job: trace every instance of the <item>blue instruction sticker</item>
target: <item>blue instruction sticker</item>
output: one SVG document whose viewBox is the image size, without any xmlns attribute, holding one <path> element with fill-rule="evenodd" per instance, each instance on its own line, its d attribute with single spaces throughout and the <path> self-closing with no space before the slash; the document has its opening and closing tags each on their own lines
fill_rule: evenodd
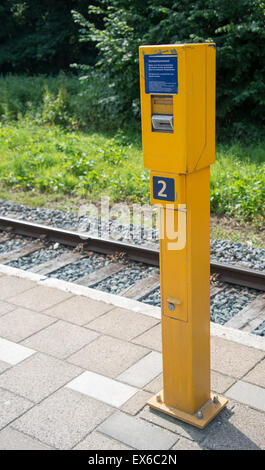
<svg viewBox="0 0 265 470">
<path fill-rule="evenodd" d="M 145 55 L 144 58 L 145 84 L 145 92 L 148 94 L 152 93 L 171 94 L 178 94 L 178 60 L 176 55 L 164 54 L 166 55 Z"/>
<path fill-rule="evenodd" d="M 153 198 L 159 200 L 163 200 L 173 202 L 175 201 L 175 182 L 173 178 L 168 178 L 157 176 L 153 176 Z"/>
</svg>

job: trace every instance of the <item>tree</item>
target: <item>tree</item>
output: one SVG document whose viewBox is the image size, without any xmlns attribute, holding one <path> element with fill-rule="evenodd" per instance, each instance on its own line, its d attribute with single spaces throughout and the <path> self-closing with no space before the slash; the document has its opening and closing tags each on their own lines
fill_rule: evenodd
<svg viewBox="0 0 265 470">
<path fill-rule="evenodd" d="M 77 60 L 92 64 L 95 59 L 95 49 L 91 41 L 85 46 L 78 41 L 78 29 L 72 18 L 71 11 L 74 7 L 83 14 L 87 15 L 88 0 L 3 0 L 0 9 L 1 26 L 0 39 L 0 72 L 25 72 L 29 74 L 38 73 L 55 73 L 61 70 L 67 70 L 72 62 Z"/>
<path fill-rule="evenodd" d="M 226 135 L 244 136 L 248 130 L 259 127 L 264 129 L 265 121 L 265 50 L 264 46 L 265 36 L 265 0 L 238 0 L 234 3 L 229 0 L 210 0 L 206 3 L 202 0 L 182 0 L 175 2 L 168 0 L 147 0 L 143 2 L 139 0 L 102 0 L 100 8 L 90 7 L 89 14 L 97 14 L 104 18 L 102 29 L 77 12 L 73 13 L 74 19 L 80 28 L 80 38 L 81 42 L 94 41 L 99 52 L 97 66 L 108 79 L 112 93 L 118 99 L 123 112 L 131 114 L 132 110 L 139 114 L 138 46 L 142 44 L 160 44 L 214 41 L 217 46 L 217 125 L 220 131 L 225 129 Z"/>
</svg>

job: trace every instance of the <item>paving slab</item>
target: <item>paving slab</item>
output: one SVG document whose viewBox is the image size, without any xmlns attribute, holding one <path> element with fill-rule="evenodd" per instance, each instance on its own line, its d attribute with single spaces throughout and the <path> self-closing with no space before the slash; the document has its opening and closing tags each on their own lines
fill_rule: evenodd
<svg viewBox="0 0 265 470">
<path fill-rule="evenodd" d="M 180 437 L 181 436 L 199 443 L 210 433 L 213 425 L 213 421 L 209 423 L 206 428 L 202 429 L 197 428 L 190 425 L 172 417 L 152 409 L 148 406 L 145 406 L 143 410 L 139 413 L 139 417 L 147 421 L 147 422 L 155 424 L 176 434 Z M 221 413 L 214 419 L 218 422 L 220 422 L 220 417 Z"/>
<path fill-rule="evenodd" d="M 0 386 L 8 390 L 26 398 L 36 403 L 43 399 L 67 383 L 82 372 L 80 368 L 40 353 L 37 353 L 16 366 L 4 372 L 0 375 Z"/>
<path fill-rule="evenodd" d="M 5 362 L 1 361 L 0 362 L 0 374 L 9 368 L 10 368 L 11 365 Z"/>
<path fill-rule="evenodd" d="M 1 316 L 15 309 L 17 307 L 13 305 L 4 301 L 0 301 L 0 316 Z"/>
<path fill-rule="evenodd" d="M 56 320 L 40 313 L 29 310 L 22 308 L 16 308 L 0 318 L 0 336 L 15 342 L 19 342 L 31 335 L 42 329 L 55 322 Z"/>
<path fill-rule="evenodd" d="M 131 447 L 125 445 L 118 441 L 112 439 L 96 431 L 90 433 L 87 437 L 76 446 L 75 446 L 73 450 L 131 450 Z"/>
<path fill-rule="evenodd" d="M 147 347 L 147 348 L 161 352 L 162 350 L 162 342 L 161 329 L 161 325 L 159 322 L 159 324 L 150 329 L 144 333 L 133 339 L 133 343 L 138 344 Z"/>
<path fill-rule="evenodd" d="M 257 409 L 261 411 L 265 411 L 265 388 L 260 387 L 256 385 L 247 382 L 241 381 L 237 381 L 232 387 L 227 390 L 226 395 L 228 398 L 232 398 L 238 402 L 243 403 L 249 406 Z M 265 420 L 264 422 L 264 432 L 265 430 Z"/>
<path fill-rule="evenodd" d="M 245 376 L 244 376 L 243 380 L 247 382 L 251 382 L 252 383 L 260 386 L 265 388 L 265 359 L 258 364 Z"/>
<path fill-rule="evenodd" d="M 144 389 L 152 393 L 153 394 L 155 394 L 161 391 L 163 387 L 163 375 L 161 374 L 153 380 L 151 382 L 144 386 Z"/>
<path fill-rule="evenodd" d="M 222 394 L 236 381 L 234 378 L 230 377 L 214 371 L 211 371 L 211 391 L 213 391 Z"/>
<path fill-rule="evenodd" d="M 177 442 L 172 448 L 173 451 L 182 450 L 187 450 L 191 451 L 198 450 L 203 450 L 203 448 L 197 443 L 193 441 L 191 441 L 182 437 L 177 441 Z"/>
<path fill-rule="evenodd" d="M 133 417 L 121 412 L 116 412 L 101 424 L 97 429 L 97 431 L 101 432 L 127 445 L 139 450 L 164 450 L 169 449 L 177 442 L 177 436 L 169 431 L 153 425 L 135 417 Z"/>
<path fill-rule="evenodd" d="M 32 289 L 16 296 L 17 297 L 10 297 L 9 301 L 14 304 L 32 310 L 36 311 L 41 312 L 67 299 L 73 295 L 71 294 L 54 288 L 43 286 L 38 286 L 34 283 Z M 30 280 L 26 282 L 31 282 Z"/>
<path fill-rule="evenodd" d="M 132 415 L 136 415 L 142 409 L 143 409 L 147 402 L 152 396 L 152 394 L 143 390 L 140 390 L 127 402 L 121 407 L 121 410 Z"/>
<path fill-rule="evenodd" d="M 24 413 L 33 406 L 33 403 L 28 400 L 17 395 L 9 391 L 0 388 L 0 430 L 5 426 Z"/>
<path fill-rule="evenodd" d="M 49 354 L 60 359 L 65 358 L 77 351 L 98 337 L 97 333 L 82 327 L 60 320 L 27 339 L 23 341 L 23 345 L 34 348 L 39 351 Z"/>
<path fill-rule="evenodd" d="M 87 436 L 90 432 L 112 413 L 114 409 L 107 405 L 74 391 L 65 388 L 58 391 L 50 397 L 49 397 L 40 404 L 36 406 L 23 416 L 15 421 L 12 425 L 15 429 L 38 439 L 45 444 L 60 449 L 71 449 Z"/>
<path fill-rule="evenodd" d="M 130 340 L 136 336 L 151 328 L 154 325 L 158 323 L 157 319 L 124 309 L 120 308 L 115 308 L 108 313 L 93 321 L 87 324 L 88 328 L 90 328 L 105 334 L 126 340 Z"/>
<path fill-rule="evenodd" d="M 138 361 L 117 377 L 121 381 L 140 388 L 147 384 L 162 372 L 162 357 L 161 353 L 155 352 L 153 351 Z"/>
<path fill-rule="evenodd" d="M 15 365 L 32 355 L 36 353 L 34 350 L 21 345 L 17 344 L 16 343 L 3 338 L 0 338 L 0 360 L 9 364 L 14 365 Z"/>
<path fill-rule="evenodd" d="M 264 343 L 261 338 L 257 342 L 255 335 L 219 328 L 212 338 L 212 390 L 227 395 L 230 401 L 227 406 L 205 429 L 201 430 L 151 409 L 146 404 L 148 398 L 162 389 L 161 358 L 161 331 L 156 317 L 145 315 L 136 302 L 123 304 L 114 296 L 106 298 L 102 292 L 98 298 L 92 289 L 92 302 L 88 291 L 71 290 L 68 283 L 56 284 L 56 288 L 38 279 L 33 281 L 25 271 L 22 279 L 5 275 L 0 277 L 0 293 L 5 289 L 11 296 L 0 300 L 0 384 L 5 410 L 0 402 L 0 424 L 2 419 L 4 428 L 0 432 L 0 448 L 11 447 L 26 449 L 50 448 L 63 449 L 120 449 L 131 448 L 188 450 L 207 449 L 264 449 L 265 375 Z"/>
<path fill-rule="evenodd" d="M 120 407 L 126 402 L 134 395 L 139 391 L 135 388 L 124 384 L 117 381 L 101 375 L 97 374 L 93 372 L 86 371 L 79 376 L 69 383 L 68 382 L 67 388 L 77 391 L 86 395 L 115 407 Z"/>
<path fill-rule="evenodd" d="M 149 352 L 144 348 L 124 341 L 119 339 L 103 335 L 102 335 L 90 344 L 86 346 L 79 351 L 68 358 L 68 361 L 83 368 L 109 377 L 114 378 Z"/>
<path fill-rule="evenodd" d="M 35 283 L 34 282 L 27 279 L 23 279 L 16 277 L 4 276 L 0 278 L 0 300 L 4 300 L 14 298 L 14 296 L 18 295 L 23 292 L 31 289 L 35 287 Z M 10 303 L 14 303 L 11 301 L 10 299 Z"/>
<path fill-rule="evenodd" d="M 242 405 L 236 404 L 231 411 L 228 409 L 223 409 L 221 424 L 214 426 L 211 433 L 208 434 L 201 444 L 205 449 L 222 450 L 257 450 L 265 448 L 264 432 L 264 413 L 252 409 Z"/>
<path fill-rule="evenodd" d="M 45 313 L 59 319 L 67 321 L 82 326 L 94 319 L 100 316 L 108 311 L 113 309 L 112 305 L 102 302 L 93 300 L 83 296 L 74 296 L 47 310 L 45 310 Z"/>
<path fill-rule="evenodd" d="M 253 368 L 264 356 L 264 352 L 257 349 L 252 348 L 216 337 L 211 337 L 211 368 L 216 371 L 235 378 L 240 378 Z"/>
<path fill-rule="evenodd" d="M 10 426 L 0 431 L 0 449 L 3 450 L 52 450 L 52 448 L 45 445 L 33 438 L 22 433 L 17 431 Z"/>
</svg>

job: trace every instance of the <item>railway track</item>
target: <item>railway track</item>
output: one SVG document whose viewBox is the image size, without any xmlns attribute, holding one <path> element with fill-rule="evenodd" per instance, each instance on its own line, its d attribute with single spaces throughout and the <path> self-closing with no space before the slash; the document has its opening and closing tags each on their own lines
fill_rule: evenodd
<svg viewBox="0 0 265 470">
<path fill-rule="evenodd" d="M 119 291 L 119 295 L 138 300 L 145 298 L 159 288 L 159 249 L 151 248 L 113 240 L 93 237 L 84 237 L 84 234 L 48 226 L 0 216 L 0 244 L 17 235 L 29 237 L 30 241 L 6 252 L 0 253 L 0 264 L 11 264 L 29 256 L 39 257 L 29 271 L 48 276 L 55 272 L 59 272 L 74 264 L 79 266 L 84 273 L 73 282 L 86 286 L 108 290 L 108 279 L 129 275 L 128 261 L 133 264 L 135 281 Z M 265 276 L 264 272 L 248 269 L 238 266 L 215 262 L 211 262 L 211 275 L 216 284 L 211 285 L 211 298 L 220 293 L 224 288 L 224 283 L 231 285 L 240 286 L 250 289 L 254 289 L 259 292 L 256 298 L 225 324 L 248 332 L 261 326 L 265 320 Z M 51 243 L 66 247 L 63 251 L 57 250 L 51 258 L 42 262 L 41 255 L 43 250 Z M 99 255 L 108 257 L 109 262 L 103 262 Z M 89 270 L 85 267 L 89 257 Z M 138 269 L 139 262 L 142 268 Z"/>
<path fill-rule="evenodd" d="M 4 231 L 8 230 L 18 234 L 28 236 L 34 238 L 41 238 L 45 237 L 48 241 L 60 243 L 66 246 L 75 247 L 82 245 L 83 250 L 106 254 L 124 253 L 131 260 L 155 266 L 159 266 L 159 249 L 149 248 L 128 243 L 114 241 L 109 239 L 88 237 L 84 239 L 84 234 L 73 231 L 69 231 L 49 226 L 4 217 L 0 217 L 0 230 Z M 220 281 L 265 291 L 265 273 L 224 263 L 210 262 L 211 274 L 217 274 Z"/>
</svg>

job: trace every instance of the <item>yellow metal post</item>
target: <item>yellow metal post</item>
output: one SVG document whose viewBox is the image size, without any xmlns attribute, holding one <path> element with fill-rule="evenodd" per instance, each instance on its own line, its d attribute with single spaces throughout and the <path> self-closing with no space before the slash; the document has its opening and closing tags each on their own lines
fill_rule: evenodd
<svg viewBox="0 0 265 470">
<path fill-rule="evenodd" d="M 143 145 L 144 165 L 150 169 L 151 203 L 160 205 L 160 260 L 163 373 L 163 390 L 148 402 L 151 407 L 201 428 L 205 426 L 227 403 L 227 399 L 210 393 L 210 191 L 210 164 L 214 162 L 215 150 L 215 44 L 194 44 L 140 47 L 140 71 Z"/>
</svg>

